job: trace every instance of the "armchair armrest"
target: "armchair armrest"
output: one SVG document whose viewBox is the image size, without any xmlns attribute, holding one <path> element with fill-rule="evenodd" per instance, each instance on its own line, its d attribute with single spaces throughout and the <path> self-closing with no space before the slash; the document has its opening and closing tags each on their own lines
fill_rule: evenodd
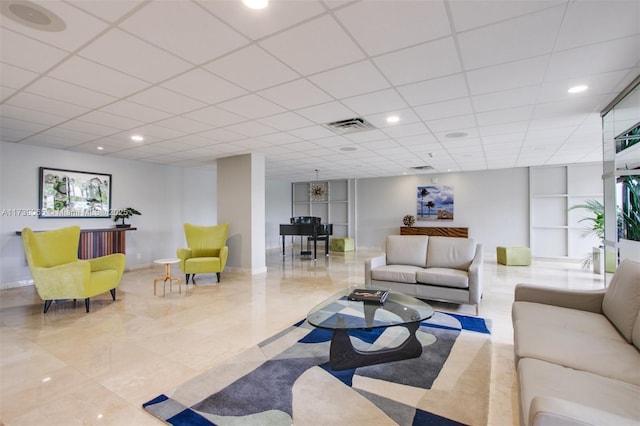
<svg viewBox="0 0 640 426">
<path fill-rule="evenodd" d="M 371 287 L 371 271 L 377 267 L 386 265 L 386 252 L 378 256 L 365 260 L 365 287 Z"/>
<path fill-rule="evenodd" d="M 224 269 L 225 266 L 227 261 L 228 255 L 228 246 L 224 246 L 220 251 L 219 255 L 221 263 L 221 269 Z"/>
<path fill-rule="evenodd" d="M 482 244 L 477 244 L 476 248 L 476 252 L 471 264 L 470 265 L 468 270 L 469 284 L 469 301 L 473 304 L 479 304 L 483 293 L 483 249 Z"/>
<path fill-rule="evenodd" d="M 515 301 L 521 301 L 545 304 L 555 306 L 568 308 L 597 313 L 602 313 L 602 304 L 606 289 L 596 290 L 572 290 L 538 286 L 520 283 L 516 285 L 514 295 Z"/>
<path fill-rule="evenodd" d="M 182 272 L 186 271 L 185 270 L 185 261 L 193 256 L 192 252 L 190 248 L 178 248 L 176 252 L 177 256 L 180 260 L 179 265 Z"/>
<path fill-rule="evenodd" d="M 118 280 L 122 277 L 126 261 L 125 255 L 121 253 L 114 253 L 114 254 L 103 256 L 96 258 L 92 259 L 88 259 L 91 267 L 91 272 L 112 269 L 118 271 Z"/>
<path fill-rule="evenodd" d="M 38 293 L 43 300 L 49 300 L 65 298 L 83 298 L 85 293 L 85 286 L 89 281 L 91 269 L 90 263 L 84 259 L 73 262 L 48 268 L 40 267 L 32 267 L 31 270 L 32 277 Z"/>
</svg>

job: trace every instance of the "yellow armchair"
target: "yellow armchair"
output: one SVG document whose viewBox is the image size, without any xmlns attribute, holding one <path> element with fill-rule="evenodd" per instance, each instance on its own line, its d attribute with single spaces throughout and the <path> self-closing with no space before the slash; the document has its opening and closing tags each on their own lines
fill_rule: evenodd
<svg viewBox="0 0 640 426">
<path fill-rule="evenodd" d="M 216 273 L 218 282 L 220 282 L 220 274 L 224 269 L 228 255 L 228 248 L 226 244 L 228 232 L 228 224 L 217 225 L 213 226 L 201 226 L 185 223 L 184 228 L 185 235 L 188 248 L 181 248 L 177 249 L 177 256 L 180 260 L 179 264 L 182 271 L 186 276 L 187 285 L 192 275 L 195 284 L 195 274 L 210 273 Z"/>
<path fill-rule="evenodd" d="M 39 296 L 45 301 L 44 313 L 47 312 L 53 300 L 85 298 L 86 313 L 89 311 L 91 297 L 110 291 L 114 301 L 116 296 L 116 289 L 120 282 L 125 266 L 126 255 L 119 253 L 86 260 L 78 260 L 78 252 L 80 229 L 77 225 L 52 231 L 34 232 L 29 228 L 24 228 L 21 234 L 27 262 Z"/>
</svg>

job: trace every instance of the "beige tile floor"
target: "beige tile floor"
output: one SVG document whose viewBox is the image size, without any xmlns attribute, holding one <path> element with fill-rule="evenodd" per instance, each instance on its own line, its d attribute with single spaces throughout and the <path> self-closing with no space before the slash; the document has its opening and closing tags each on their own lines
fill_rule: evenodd
<svg viewBox="0 0 640 426">
<path fill-rule="evenodd" d="M 270 336 L 304 317 L 311 308 L 336 291 L 347 286 L 363 284 L 363 261 L 374 252 L 334 253 L 315 262 L 288 254 L 284 257 L 275 249 L 267 254 L 268 273 L 252 276 L 229 272 L 222 273 L 222 284 L 215 284 L 215 274 L 200 276 L 196 286 L 190 285 L 179 294 L 176 287 L 164 297 L 153 295 L 153 279 L 163 275 L 163 265 L 125 272 L 114 303 L 108 293 L 92 299 L 92 312 L 86 315 L 83 302 L 54 304 L 46 315 L 42 313 L 43 304 L 31 286 L 0 291 L 0 425 L 155 425 L 163 424 L 142 410 L 141 404 Z M 602 288 L 603 278 L 580 269 L 579 263 L 568 263 L 535 261 L 531 267 L 506 267 L 488 259 L 484 268 L 484 297 L 479 314 L 493 321 L 493 353 L 489 424 L 494 425 L 518 424 L 518 414 L 510 315 L 514 284 L 524 282 L 573 288 Z M 473 307 L 433 303 L 435 308 L 473 314 Z"/>
</svg>

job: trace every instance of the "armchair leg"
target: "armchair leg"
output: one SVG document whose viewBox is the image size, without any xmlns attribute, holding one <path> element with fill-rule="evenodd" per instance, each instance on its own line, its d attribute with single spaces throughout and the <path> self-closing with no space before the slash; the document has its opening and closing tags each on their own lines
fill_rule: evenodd
<svg viewBox="0 0 640 426">
<path fill-rule="evenodd" d="M 191 274 L 185 274 L 186 276 L 185 280 L 187 285 L 189 284 L 189 281 Z"/>
<path fill-rule="evenodd" d="M 217 276 L 217 280 L 219 284 L 220 282 L 220 280 L 221 274 L 222 273 L 218 272 L 216 274 Z"/>
<path fill-rule="evenodd" d="M 114 288 L 110 290 L 111 296 L 112 296 L 112 300 L 116 301 L 116 289 Z"/>
<path fill-rule="evenodd" d="M 44 309 L 44 313 L 47 313 L 51 305 L 52 301 L 53 300 L 45 300 Z"/>
<path fill-rule="evenodd" d="M 86 312 L 89 313 L 90 303 L 90 298 L 85 298 L 85 302 Z"/>
</svg>

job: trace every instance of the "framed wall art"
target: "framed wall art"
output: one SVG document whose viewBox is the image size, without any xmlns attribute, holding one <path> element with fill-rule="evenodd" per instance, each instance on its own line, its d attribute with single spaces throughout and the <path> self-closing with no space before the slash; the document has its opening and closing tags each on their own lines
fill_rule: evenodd
<svg viewBox="0 0 640 426">
<path fill-rule="evenodd" d="M 92 172 L 79 171 L 39 167 L 39 199 L 38 218 L 111 218 L 111 197 L 112 175 Z"/>
<path fill-rule="evenodd" d="M 421 186 L 417 187 L 417 209 L 416 220 L 421 221 L 454 220 L 454 194 L 453 187 L 445 185 L 431 185 L 429 186 Z"/>
</svg>

